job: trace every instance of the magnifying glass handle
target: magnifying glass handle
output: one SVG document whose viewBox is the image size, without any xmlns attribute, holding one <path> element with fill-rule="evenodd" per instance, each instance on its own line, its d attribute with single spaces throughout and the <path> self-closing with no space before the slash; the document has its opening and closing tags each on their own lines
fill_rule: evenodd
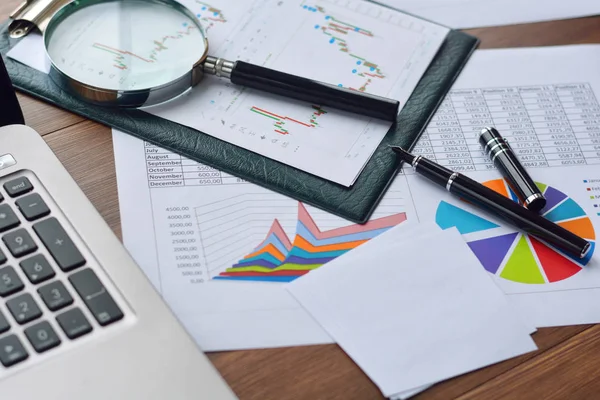
<svg viewBox="0 0 600 400">
<path fill-rule="evenodd" d="M 204 66 L 204 71 L 213 74 L 229 78 L 232 83 L 312 103 L 321 106 L 326 106 L 374 118 L 395 122 L 399 111 L 399 101 L 352 90 L 281 72 L 241 61 L 233 62 L 208 56 Z"/>
</svg>

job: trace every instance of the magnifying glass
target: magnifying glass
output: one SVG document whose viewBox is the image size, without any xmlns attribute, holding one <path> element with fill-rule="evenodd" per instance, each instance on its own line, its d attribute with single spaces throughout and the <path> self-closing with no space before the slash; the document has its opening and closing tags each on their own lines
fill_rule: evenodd
<svg viewBox="0 0 600 400">
<path fill-rule="evenodd" d="M 50 76 L 60 87 L 84 100 L 100 105 L 123 107 L 141 107 L 163 103 L 183 93 L 200 82 L 206 73 L 230 79 L 232 83 L 316 104 L 384 120 L 395 121 L 399 110 L 399 101 L 347 89 L 240 61 L 233 62 L 208 55 L 208 41 L 198 20 L 186 7 L 173 0 L 76 0 L 66 5 L 53 15 L 44 33 L 44 44 L 51 66 Z"/>
</svg>

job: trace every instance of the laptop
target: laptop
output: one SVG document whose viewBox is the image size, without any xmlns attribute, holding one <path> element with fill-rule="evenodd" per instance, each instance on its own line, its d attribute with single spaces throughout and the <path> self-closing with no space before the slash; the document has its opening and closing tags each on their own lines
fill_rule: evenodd
<svg viewBox="0 0 600 400">
<path fill-rule="evenodd" d="M 26 400 L 76 400 L 234 399 L 235 395 L 175 317 L 95 209 L 38 133 L 24 124 L 23 116 L 3 62 L 0 57 L 0 215 L 0 398 Z"/>
</svg>

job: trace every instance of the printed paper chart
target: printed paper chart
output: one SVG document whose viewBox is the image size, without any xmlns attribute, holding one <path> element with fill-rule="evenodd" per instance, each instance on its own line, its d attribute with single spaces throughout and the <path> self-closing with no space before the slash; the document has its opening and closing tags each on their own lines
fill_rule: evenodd
<svg viewBox="0 0 600 400">
<path fill-rule="evenodd" d="M 443 230 L 455 226 L 463 235 L 478 232 L 489 231 L 489 236 L 482 238 L 480 233 L 479 238 L 468 242 L 469 246 L 487 271 L 507 280 L 527 284 L 543 284 L 561 281 L 578 273 L 591 259 L 595 246 L 595 232 L 591 221 L 582 208 L 573 200 L 559 190 L 544 184 L 536 183 L 547 199 L 547 205 L 541 212 L 543 216 L 591 242 L 592 247 L 585 259 L 578 259 L 551 247 L 528 235 L 518 231 L 497 233 L 499 226 L 485 218 L 443 201 L 439 204 L 436 214 L 436 222 Z M 516 201 L 519 199 L 502 178 L 485 182 L 484 185 Z"/>
<path fill-rule="evenodd" d="M 406 213 L 403 212 L 372 220 L 363 225 L 352 225 L 325 231 L 321 231 L 304 206 L 299 202 L 298 207 L 298 218 L 296 232 L 293 242 L 290 241 L 278 221 L 274 220 L 270 229 L 265 238 L 252 252 L 214 279 L 277 282 L 289 282 L 317 268 L 339 256 L 353 249 L 406 220 Z"/>
</svg>

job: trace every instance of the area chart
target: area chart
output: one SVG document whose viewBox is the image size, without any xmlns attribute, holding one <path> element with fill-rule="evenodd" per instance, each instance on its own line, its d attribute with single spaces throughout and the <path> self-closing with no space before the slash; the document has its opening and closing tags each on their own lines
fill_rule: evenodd
<svg viewBox="0 0 600 400">
<path fill-rule="evenodd" d="M 299 202 L 297 227 L 293 242 L 290 241 L 277 220 L 273 221 L 272 225 L 265 238 L 254 250 L 214 279 L 222 279 L 256 281 L 289 282 L 311 271 L 336 258 L 406 220 L 406 213 L 399 213 L 373 220 L 363 225 L 351 225 L 322 232 L 304 206 Z"/>
</svg>

